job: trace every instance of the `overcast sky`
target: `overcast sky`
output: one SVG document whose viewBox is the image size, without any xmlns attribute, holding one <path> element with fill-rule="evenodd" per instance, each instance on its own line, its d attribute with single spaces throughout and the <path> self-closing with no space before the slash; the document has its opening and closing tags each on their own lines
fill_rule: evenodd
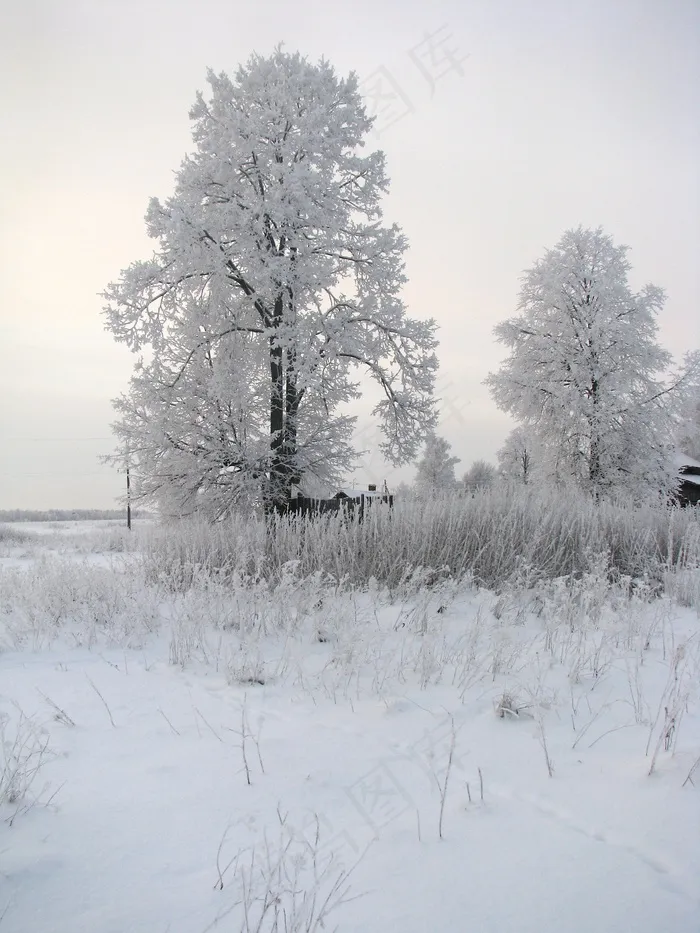
<svg viewBox="0 0 700 933">
<path fill-rule="evenodd" d="M 400 223 L 409 239 L 407 302 L 411 316 L 436 318 L 440 326 L 442 429 L 465 470 L 476 457 L 492 459 L 512 425 L 494 406 L 481 381 L 503 356 L 491 328 L 515 310 L 519 275 L 574 225 L 600 226 L 631 249 L 634 288 L 651 281 L 666 288 L 669 301 L 660 319 L 661 342 L 676 355 L 700 344 L 700 122 L 700 4 L 695 0 L 435 0 L 356 0 L 352 3 L 213 0 L 26 0 L 0 13 L 0 86 L 2 123 L 0 233 L 0 508 L 113 507 L 124 479 L 97 459 L 110 450 L 111 399 L 127 387 L 132 357 L 103 330 L 99 292 L 128 264 L 153 252 L 142 223 L 149 196 L 168 197 L 180 160 L 191 147 L 188 111 L 209 67 L 230 72 L 254 51 L 267 55 L 279 41 L 315 60 L 324 55 L 340 73 L 358 72 L 372 113 L 377 109 L 376 89 L 384 94 L 373 145 L 385 149 L 392 186 L 385 219 Z M 396 474 L 370 455 L 355 481 L 411 477 L 411 469 Z M 376 446 L 370 431 L 364 445 Z"/>
</svg>

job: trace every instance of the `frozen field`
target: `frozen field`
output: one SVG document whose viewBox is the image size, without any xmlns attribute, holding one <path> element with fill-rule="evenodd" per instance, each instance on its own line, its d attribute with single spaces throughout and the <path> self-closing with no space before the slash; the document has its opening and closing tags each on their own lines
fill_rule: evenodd
<svg viewBox="0 0 700 933">
<path fill-rule="evenodd" d="M 700 658 L 697 575 L 676 582 L 673 597 L 609 582 L 602 567 L 574 582 L 561 580 L 496 593 L 448 580 L 428 587 L 418 576 L 389 592 L 377 586 L 360 591 L 289 573 L 274 590 L 261 581 L 238 587 L 201 575 L 192 586 L 175 589 L 131 553 L 124 529 L 104 523 L 58 528 L 13 525 L 0 544 L 0 933 L 187 933 L 261 931 L 548 933 L 696 933 L 700 928 Z"/>
</svg>

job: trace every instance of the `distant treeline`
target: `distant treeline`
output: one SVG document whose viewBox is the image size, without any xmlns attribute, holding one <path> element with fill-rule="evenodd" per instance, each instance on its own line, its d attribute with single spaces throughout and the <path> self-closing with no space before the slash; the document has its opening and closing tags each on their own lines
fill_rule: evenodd
<svg viewBox="0 0 700 933">
<path fill-rule="evenodd" d="M 102 520 L 114 520 L 125 519 L 125 510 L 72 509 L 66 510 L 53 509 L 49 510 L 33 510 L 14 509 L 10 510 L 0 510 L 0 521 L 7 522 L 73 521 Z M 132 519 L 151 518 L 149 513 L 142 510 L 132 510 Z"/>
</svg>

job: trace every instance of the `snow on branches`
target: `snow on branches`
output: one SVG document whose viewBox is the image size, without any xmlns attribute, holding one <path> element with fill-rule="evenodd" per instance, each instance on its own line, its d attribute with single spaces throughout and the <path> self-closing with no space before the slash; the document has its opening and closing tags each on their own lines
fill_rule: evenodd
<svg viewBox="0 0 700 933">
<path fill-rule="evenodd" d="M 684 372 L 664 380 L 672 357 L 657 344 L 656 316 L 666 300 L 662 289 L 648 284 L 636 295 L 628 285 L 627 247 L 617 246 L 602 230 L 571 229 L 523 277 L 517 316 L 498 325 L 494 332 L 511 353 L 498 371 L 486 380 L 498 405 L 536 432 L 541 442 L 553 453 L 558 472 L 596 495 L 622 489 L 639 495 L 667 493 L 677 481 L 670 456 L 676 414 L 683 393 L 694 377 L 691 357 Z"/>
<path fill-rule="evenodd" d="M 117 401 L 117 432 L 139 474 L 141 492 L 148 498 L 167 498 L 179 512 L 202 506 L 219 515 L 241 499 L 262 498 L 268 505 L 283 500 L 304 475 L 335 482 L 351 465 L 353 419 L 341 413 L 344 404 L 360 396 L 360 371 L 380 385 L 382 396 L 374 411 L 384 432 L 383 454 L 397 464 L 412 459 L 434 421 L 435 323 L 410 319 L 401 298 L 406 240 L 397 226 L 382 225 L 381 198 L 389 187 L 382 152 L 359 154 L 372 123 L 360 99 L 355 76 L 340 80 L 325 60 L 314 66 L 300 56 L 277 49 L 271 57 L 253 56 L 233 77 L 209 72 L 210 99 L 200 93 L 191 112 L 195 150 L 179 167 L 174 194 L 166 202 L 152 200 L 145 220 L 157 249 L 151 261 L 134 263 L 105 291 L 107 327 L 117 339 L 148 358 L 139 362 L 128 393 Z"/>
<path fill-rule="evenodd" d="M 415 489 L 418 495 L 426 498 L 453 492 L 457 489 L 457 481 L 455 475 L 455 465 L 460 462 L 460 458 L 450 455 L 451 446 L 447 440 L 431 432 L 427 439 L 423 455 L 418 463 L 415 484 Z"/>
</svg>

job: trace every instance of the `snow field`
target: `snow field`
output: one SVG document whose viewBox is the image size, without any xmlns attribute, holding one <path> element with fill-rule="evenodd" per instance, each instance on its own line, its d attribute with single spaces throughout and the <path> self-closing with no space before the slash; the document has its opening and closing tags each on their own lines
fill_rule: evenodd
<svg viewBox="0 0 700 933">
<path fill-rule="evenodd" d="M 289 568 L 273 587 L 260 579 L 243 587 L 196 572 L 193 584 L 175 591 L 132 553 L 85 554 L 73 541 L 60 556 L 42 556 L 41 545 L 0 573 L 0 696 L 4 757 L 0 759 L 0 932 L 201 933 L 206 930 L 497 931 L 583 933 L 591 930 L 694 933 L 700 926 L 700 766 L 698 573 L 691 568 L 668 575 L 662 597 L 626 581 L 610 582 L 602 557 L 578 580 L 515 581 L 495 592 L 449 578 L 428 587 L 420 574 L 389 591 L 377 584 L 358 590 Z"/>
</svg>

